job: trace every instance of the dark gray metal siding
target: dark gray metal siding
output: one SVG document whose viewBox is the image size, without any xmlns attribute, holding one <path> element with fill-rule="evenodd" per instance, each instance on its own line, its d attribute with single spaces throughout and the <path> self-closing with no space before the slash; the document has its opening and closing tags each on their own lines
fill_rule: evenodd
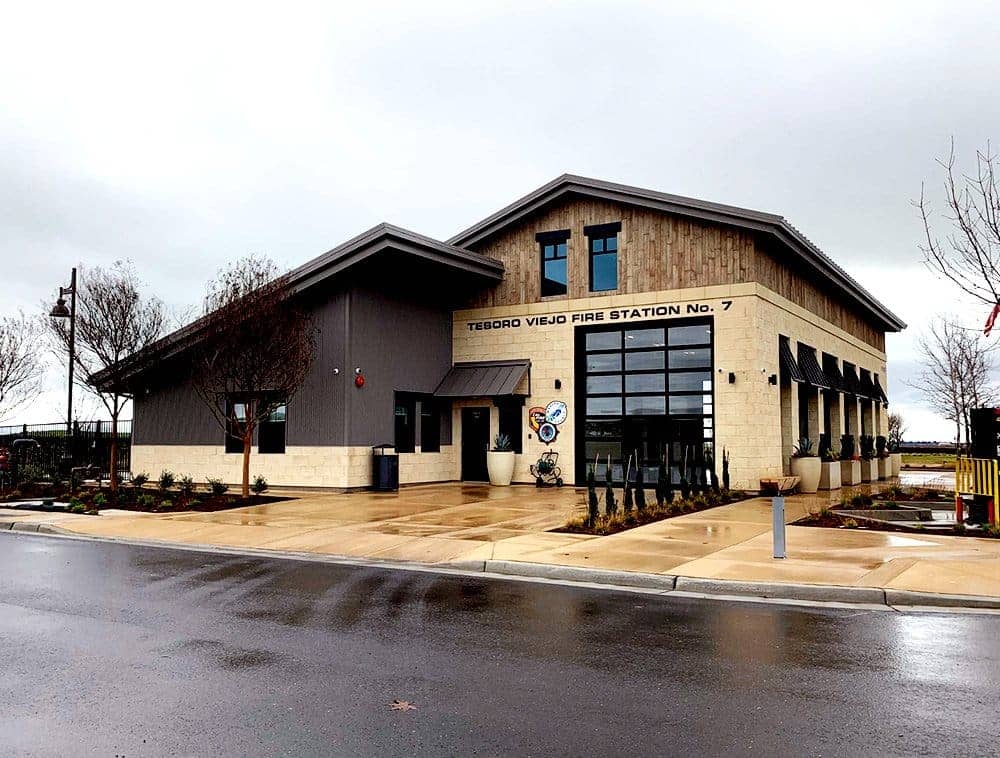
<svg viewBox="0 0 1000 758">
<path fill-rule="evenodd" d="M 344 406 L 344 386 L 353 381 L 353 374 L 345 369 L 344 361 L 347 296 L 345 292 L 320 287 L 310 293 L 306 305 L 313 314 L 317 348 L 314 363 L 303 385 L 288 404 L 286 435 L 286 445 L 343 445 L 346 437 Z M 166 363 L 148 392 L 137 393 L 134 403 L 134 444 L 157 445 L 222 445 L 226 441 L 223 430 L 195 392 L 182 359 Z"/>
<path fill-rule="evenodd" d="M 355 366 L 361 368 L 366 380 L 364 388 L 348 387 L 349 427 L 348 446 L 366 446 L 394 442 L 394 393 L 398 391 L 432 394 L 451 367 L 452 349 L 452 320 L 450 307 L 424 302 L 416 292 L 390 294 L 370 286 L 359 285 L 352 290 L 349 311 L 350 346 L 348 351 L 349 371 L 352 380 Z M 450 413 L 442 412 L 443 445 L 451 441 Z M 413 290 L 420 290 L 419 282 L 412 282 Z"/>
<path fill-rule="evenodd" d="M 332 289 L 321 285 L 309 291 L 307 305 L 313 314 L 317 346 L 317 356 L 306 380 L 288 405 L 286 443 L 290 446 L 367 446 L 394 441 L 394 395 L 396 391 L 432 394 L 452 366 L 452 322 L 450 305 L 427 303 L 428 298 L 391 287 L 392 293 L 356 281 L 347 289 Z M 157 375 L 157 384 L 135 398 L 134 444 L 224 445 L 224 433 L 195 392 L 186 373 L 186 365 L 180 359 Z M 446 404 L 442 408 L 442 444 L 451 444 L 451 415 Z M 355 367 L 361 367 L 367 381 L 362 389 L 354 387 Z M 419 282 L 410 282 L 419 291 Z"/>
</svg>

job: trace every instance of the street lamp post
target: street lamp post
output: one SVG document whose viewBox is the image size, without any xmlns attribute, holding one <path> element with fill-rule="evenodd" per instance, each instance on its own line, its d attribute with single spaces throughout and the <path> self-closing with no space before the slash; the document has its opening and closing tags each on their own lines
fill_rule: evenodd
<svg viewBox="0 0 1000 758">
<path fill-rule="evenodd" d="M 70 287 L 59 287 L 59 296 L 55 305 L 50 312 L 50 316 L 54 318 L 69 318 L 68 365 L 67 416 L 67 446 L 64 458 L 72 459 L 74 446 L 73 409 L 73 393 L 75 350 L 75 328 L 77 277 L 77 270 L 74 266 L 71 273 Z M 70 295 L 70 304 L 67 309 L 65 295 Z"/>
</svg>

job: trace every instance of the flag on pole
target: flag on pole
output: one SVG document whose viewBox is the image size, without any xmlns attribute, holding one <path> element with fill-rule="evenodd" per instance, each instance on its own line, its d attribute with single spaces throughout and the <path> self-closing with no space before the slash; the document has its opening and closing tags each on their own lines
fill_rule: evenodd
<svg viewBox="0 0 1000 758">
<path fill-rule="evenodd" d="M 993 305 L 993 307 L 984 327 L 984 335 L 989 336 L 993 328 L 998 315 L 1000 315 L 1000 302 Z"/>
</svg>

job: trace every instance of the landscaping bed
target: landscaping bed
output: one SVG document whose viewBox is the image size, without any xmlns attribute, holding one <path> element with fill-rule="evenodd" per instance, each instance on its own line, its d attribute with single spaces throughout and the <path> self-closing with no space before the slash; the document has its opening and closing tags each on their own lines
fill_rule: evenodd
<svg viewBox="0 0 1000 758">
<path fill-rule="evenodd" d="M 17 489 L 0 494 L 0 506 L 5 502 L 19 502 L 37 500 L 47 504 L 57 500 L 69 503 L 68 512 L 98 514 L 101 510 L 114 509 L 142 512 L 168 513 L 187 511 L 211 512 L 281 501 L 290 498 L 255 493 L 245 498 L 237 493 L 229 493 L 227 486 L 212 482 L 199 488 L 190 483 L 166 488 L 121 484 L 116 494 L 107 489 L 90 486 L 80 487 L 71 493 L 67 484 L 48 482 L 22 483 Z M 39 510 L 49 510 L 45 505 L 40 505 Z"/>
<path fill-rule="evenodd" d="M 647 500 L 643 508 L 638 507 L 639 498 L 635 498 L 635 505 L 626 511 L 623 502 L 617 504 L 609 515 L 606 501 L 600 503 L 598 515 L 593 520 L 586 515 L 575 518 L 562 527 L 549 531 L 604 536 L 682 515 L 702 511 L 747 499 L 755 496 L 742 491 L 710 491 L 668 501 L 665 498 L 663 504 Z"/>
<path fill-rule="evenodd" d="M 1000 538 L 1000 527 L 992 525 L 970 525 L 949 520 L 935 518 L 935 512 L 954 513 L 954 500 L 944 498 L 949 494 L 930 488 L 892 486 L 874 495 L 859 494 L 843 498 L 841 503 L 832 507 L 824 507 L 796 521 L 793 525 L 913 533 L 933 533 L 975 537 Z"/>
</svg>

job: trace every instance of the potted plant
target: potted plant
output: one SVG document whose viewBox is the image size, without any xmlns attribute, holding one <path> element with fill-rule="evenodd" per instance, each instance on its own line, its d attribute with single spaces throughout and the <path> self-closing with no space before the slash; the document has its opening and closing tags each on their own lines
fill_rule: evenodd
<svg viewBox="0 0 1000 758">
<path fill-rule="evenodd" d="M 513 451 L 509 434 L 498 434 L 495 438 L 493 447 L 487 454 L 487 464 L 490 483 L 495 486 L 507 486 L 511 484 L 515 462 L 515 455 Z"/>
<path fill-rule="evenodd" d="M 802 438 L 793 451 L 791 461 L 791 471 L 793 475 L 798 477 L 800 491 L 804 493 L 816 493 L 819 487 L 821 472 L 821 459 L 814 453 L 812 440 L 808 438 Z"/>
<path fill-rule="evenodd" d="M 878 477 L 878 465 L 875 457 L 874 442 L 874 437 L 870 435 L 861 435 L 859 439 L 860 443 L 861 473 L 861 481 L 866 483 L 876 481 Z"/>
<path fill-rule="evenodd" d="M 840 476 L 842 486 L 854 486 L 861 483 L 861 464 L 860 457 L 855 448 L 855 439 L 853 435 L 846 434 L 841 436 L 840 469 L 841 467 Z"/>
<path fill-rule="evenodd" d="M 891 470 L 892 466 L 887 447 L 887 437 L 880 435 L 876 437 L 876 452 L 878 475 L 879 480 L 888 479 L 892 474 Z"/>
<path fill-rule="evenodd" d="M 826 490 L 831 490 L 840 489 L 841 485 L 841 466 L 839 460 L 829 447 L 825 447 L 820 453 L 821 463 L 821 472 L 820 476 L 819 489 Z"/>
</svg>

